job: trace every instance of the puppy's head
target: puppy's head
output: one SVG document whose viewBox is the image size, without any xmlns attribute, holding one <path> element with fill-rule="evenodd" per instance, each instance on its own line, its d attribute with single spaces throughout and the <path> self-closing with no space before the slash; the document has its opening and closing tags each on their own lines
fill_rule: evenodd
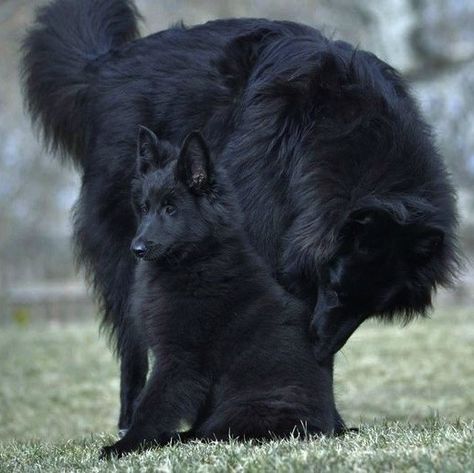
<svg viewBox="0 0 474 473">
<path fill-rule="evenodd" d="M 198 132 L 193 132 L 186 137 L 181 147 L 178 148 L 165 141 L 160 141 L 152 131 L 140 125 L 137 143 L 137 176 L 133 185 L 133 204 L 138 220 L 138 227 L 130 248 L 138 258 L 153 261 L 169 257 L 179 257 L 192 250 L 203 241 L 210 238 L 214 224 L 210 210 L 209 202 L 214 196 L 214 167 L 205 141 Z"/>
</svg>

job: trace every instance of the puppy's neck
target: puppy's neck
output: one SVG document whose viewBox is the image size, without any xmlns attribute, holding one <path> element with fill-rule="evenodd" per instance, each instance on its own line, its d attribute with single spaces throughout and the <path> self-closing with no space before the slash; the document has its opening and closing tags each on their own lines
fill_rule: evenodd
<svg viewBox="0 0 474 473">
<path fill-rule="evenodd" d="M 261 271 L 261 264 L 259 259 L 251 248 L 243 232 L 233 229 L 220 233 L 218 237 L 214 235 L 205 240 L 193 245 L 189 250 L 184 250 L 181 254 L 151 265 L 157 278 L 166 283 L 166 278 L 171 278 L 175 281 L 180 279 L 184 285 L 190 280 L 200 279 L 207 284 L 220 284 L 223 280 L 227 283 L 234 279 L 249 279 L 249 275 L 258 275 Z"/>
</svg>

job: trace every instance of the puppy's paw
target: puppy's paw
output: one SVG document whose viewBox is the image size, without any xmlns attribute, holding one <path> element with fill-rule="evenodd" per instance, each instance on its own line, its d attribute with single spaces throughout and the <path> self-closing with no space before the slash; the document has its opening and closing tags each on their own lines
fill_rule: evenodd
<svg viewBox="0 0 474 473">
<path fill-rule="evenodd" d="M 114 445 L 104 447 L 100 450 L 99 457 L 100 460 L 110 460 L 114 458 L 121 458 L 125 453 L 121 448 L 116 445 L 118 444 L 114 444 Z"/>
<path fill-rule="evenodd" d="M 360 433 L 360 429 L 357 427 L 351 427 L 346 429 L 347 433 L 352 434 L 358 434 Z"/>
<path fill-rule="evenodd" d="M 129 429 L 127 428 L 123 428 L 125 429 L 119 429 L 118 433 L 119 439 L 124 438 L 127 433 Z"/>
</svg>

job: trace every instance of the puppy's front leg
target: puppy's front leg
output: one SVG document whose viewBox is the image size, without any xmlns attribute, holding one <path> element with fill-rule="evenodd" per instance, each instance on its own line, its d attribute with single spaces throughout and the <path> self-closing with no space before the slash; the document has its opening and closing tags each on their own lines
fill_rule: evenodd
<svg viewBox="0 0 474 473">
<path fill-rule="evenodd" d="M 131 427 L 125 436 L 113 445 L 103 448 L 101 452 L 101 458 L 120 457 L 130 452 L 155 445 L 164 445 L 177 436 L 183 425 L 192 426 L 197 418 L 199 409 L 205 401 L 209 387 L 208 381 L 198 370 L 190 367 L 189 359 L 186 363 L 175 363 L 165 368 L 156 365 L 146 385 L 144 392 L 139 402 L 133 417 Z"/>
<path fill-rule="evenodd" d="M 145 386 L 148 373 L 148 354 L 147 350 L 143 345 L 135 331 L 134 325 L 128 322 L 126 329 L 129 333 L 127 342 L 121 350 L 120 356 L 121 360 L 120 366 L 121 370 L 120 389 L 120 416 L 118 425 L 121 436 L 124 436 L 126 432 L 130 427 L 132 420 L 134 411 L 141 393 Z"/>
</svg>

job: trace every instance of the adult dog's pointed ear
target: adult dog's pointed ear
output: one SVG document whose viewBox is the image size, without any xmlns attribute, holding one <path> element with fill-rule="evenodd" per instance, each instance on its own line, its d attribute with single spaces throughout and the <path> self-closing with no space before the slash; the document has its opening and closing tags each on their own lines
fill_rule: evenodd
<svg viewBox="0 0 474 473">
<path fill-rule="evenodd" d="M 185 139 L 182 146 L 176 169 L 176 175 L 177 179 L 184 183 L 188 188 L 197 194 L 202 194 L 206 193 L 210 190 L 213 178 L 214 169 L 207 144 L 201 134 L 196 131 L 192 131 Z"/>
<path fill-rule="evenodd" d="M 151 130 L 145 126 L 139 125 L 138 129 L 137 146 L 137 171 L 139 175 L 144 175 L 151 171 L 164 167 L 172 154 L 172 146 L 167 142 L 163 140 L 159 140 L 156 134 Z"/>
</svg>

